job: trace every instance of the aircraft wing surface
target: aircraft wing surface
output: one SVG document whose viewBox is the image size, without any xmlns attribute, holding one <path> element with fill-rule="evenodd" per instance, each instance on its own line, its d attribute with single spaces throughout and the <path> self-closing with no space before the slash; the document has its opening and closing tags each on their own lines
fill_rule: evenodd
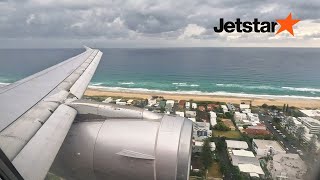
<svg viewBox="0 0 320 180">
<path fill-rule="evenodd" d="M 78 55 L 49 68 L 9 85 L 0 88 L 0 146 L 2 150 L 24 179 L 44 179 L 75 117 L 78 111 L 64 104 L 65 102 L 80 99 L 83 95 L 99 63 L 102 56 L 102 52 L 96 49 L 86 48 L 86 51 Z"/>
</svg>

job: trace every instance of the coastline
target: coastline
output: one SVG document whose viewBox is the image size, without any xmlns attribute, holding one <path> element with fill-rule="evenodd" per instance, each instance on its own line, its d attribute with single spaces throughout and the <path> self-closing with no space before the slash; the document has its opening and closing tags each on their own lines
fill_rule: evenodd
<svg viewBox="0 0 320 180">
<path fill-rule="evenodd" d="M 293 106 L 299 108 L 320 108 L 320 100 L 316 99 L 289 98 L 281 97 L 277 98 L 259 97 L 260 98 L 254 97 L 243 97 L 215 95 L 210 95 L 188 94 L 173 93 L 155 92 L 131 92 L 115 91 L 103 89 L 94 89 L 89 87 L 84 94 L 87 96 L 103 96 L 107 97 L 112 96 L 116 96 L 128 98 L 141 98 L 145 99 L 153 95 L 162 96 L 167 99 L 180 100 L 188 100 L 192 99 L 196 101 L 210 101 L 225 102 L 229 102 L 239 104 L 244 100 L 251 100 L 253 106 L 260 106 L 265 103 L 269 105 L 282 106 L 285 104 L 289 104 L 289 106 Z"/>
</svg>

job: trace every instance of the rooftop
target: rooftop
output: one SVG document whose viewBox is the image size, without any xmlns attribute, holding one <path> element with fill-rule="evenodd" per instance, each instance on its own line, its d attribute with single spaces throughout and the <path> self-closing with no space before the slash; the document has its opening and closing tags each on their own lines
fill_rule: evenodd
<svg viewBox="0 0 320 180">
<path fill-rule="evenodd" d="M 301 112 L 310 117 L 316 117 L 316 116 L 320 117 L 320 110 L 300 110 Z"/>
<path fill-rule="evenodd" d="M 271 147 L 275 150 L 280 151 L 284 151 L 284 150 L 281 146 L 277 141 L 269 140 L 263 140 L 257 139 L 253 139 L 253 141 L 257 146 L 260 149 L 269 149 L 269 147 Z"/>
<path fill-rule="evenodd" d="M 269 131 L 265 129 L 253 128 L 247 128 L 243 130 L 245 131 L 245 133 L 249 135 L 269 135 L 270 133 Z"/>
<path fill-rule="evenodd" d="M 261 167 L 256 165 L 250 164 L 239 164 L 239 166 L 238 166 L 240 171 L 242 172 L 251 173 L 255 173 L 260 175 L 264 175 L 264 173 Z"/>
<path fill-rule="evenodd" d="M 232 161 L 232 165 L 237 166 L 240 164 L 251 164 L 255 165 L 260 166 L 260 162 L 259 161 L 256 157 L 252 157 L 240 156 L 231 155 Z"/>
<path fill-rule="evenodd" d="M 248 144 L 244 141 L 230 140 L 226 140 L 227 147 L 233 149 L 248 149 Z"/>
<path fill-rule="evenodd" d="M 176 115 L 178 115 L 182 117 L 184 117 L 184 112 L 176 111 Z"/>
<path fill-rule="evenodd" d="M 268 164 L 268 168 L 272 175 L 276 177 L 277 176 L 284 175 L 288 177 L 288 179 L 302 179 L 302 177 L 306 171 L 307 169 L 307 167 L 303 160 L 302 160 L 298 154 L 277 154 L 273 156 L 273 162 L 269 162 Z M 285 172 L 285 174 L 281 174 L 281 172 Z"/>
<path fill-rule="evenodd" d="M 309 117 L 299 117 L 300 120 L 304 122 L 308 123 L 314 126 L 320 126 L 320 122 L 317 120 L 313 118 Z"/>
<path fill-rule="evenodd" d="M 232 154 L 236 156 L 252 157 L 256 157 L 255 156 L 252 151 L 242 150 L 232 150 Z"/>
<path fill-rule="evenodd" d="M 240 109 L 250 109 L 250 105 L 248 104 L 240 104 Z"/>
</svg>

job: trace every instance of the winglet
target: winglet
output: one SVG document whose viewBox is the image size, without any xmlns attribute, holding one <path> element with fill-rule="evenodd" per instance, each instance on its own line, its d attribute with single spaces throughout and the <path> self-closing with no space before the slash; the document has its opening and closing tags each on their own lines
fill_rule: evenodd
<svg viewBox="0 0 320 180">
<path fill-rule="evenodd" d="M 87 50 L 91 50 L 93 49 L 89 47 L 84 45 L 84 48 Z"/>
</svg>

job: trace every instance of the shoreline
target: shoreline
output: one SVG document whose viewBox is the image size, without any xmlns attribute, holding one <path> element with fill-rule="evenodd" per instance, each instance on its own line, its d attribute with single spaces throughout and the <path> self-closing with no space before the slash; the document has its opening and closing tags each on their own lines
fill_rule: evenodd
<svg viewBox="0 0 320 180">
<path fill-rule="evenodd" d="M 241 101 L 246 101 L 251 100 L 253 106 L 260 106 L 265 103 L 268 105 L 283 106 L 283 104 L 289 104 L 289 106 L 293 106 L 299 108 L 320 108 L 320 100 L 316 99 L 311 99 L 289 98 L 284 98 L 278 97 L 280 98 L 256 97 L 243 97 L 216 95 L 210 95 L 188 94 L 173 93 L 155 92 L 126 92 L 109 90 L 101 89 L 94 89 L 89 87 L 84 94 L 87 96 L 107 96 L 105 97 L 114 96 L 118 96 L 128 98 L 140 98 L 145 99 L 153 95 L 162 96 L 167 99 L 180 100 L 188 100 L 192 99 L 196 101 L 208 101 L 225 102 L 229 102 L 237 104 L 241 104 Z"/>
</svg>

